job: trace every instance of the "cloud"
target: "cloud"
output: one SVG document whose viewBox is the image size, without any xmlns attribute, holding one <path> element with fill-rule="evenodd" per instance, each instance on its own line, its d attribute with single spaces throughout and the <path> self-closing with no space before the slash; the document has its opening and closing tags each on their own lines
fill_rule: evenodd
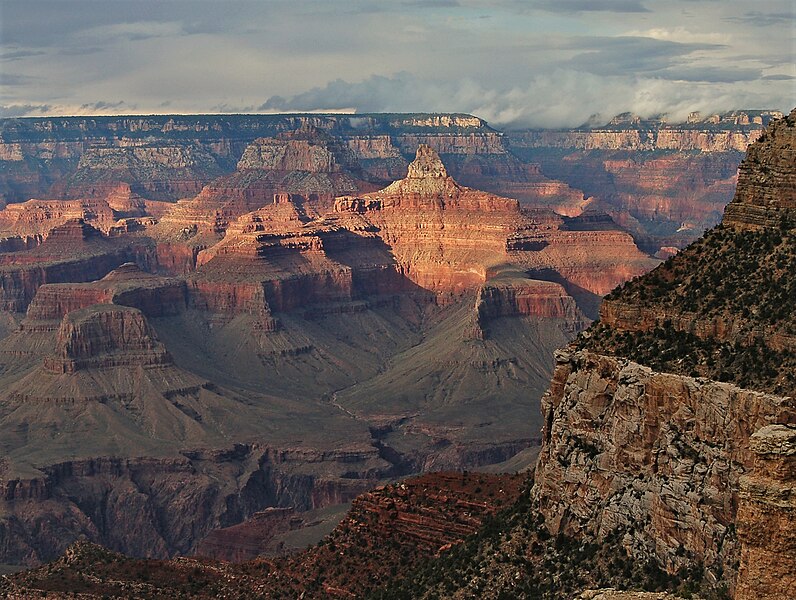
<svg viewBox="0 0 796 600">
<path fill-rule="evenodd" d="M 17 104 L 12 105 L 0 105 L 0 117 L 7 118 L 19 117 L 23 116 L 44 115 L 49 114 L 53 106 L 46 104 L 35 105 L 27 104 L 23 105 Z"/>
<path fill-rule="evenodd" d="M 771 81 L 787 81 L 796 80 L 795 76 L 784 74 L 771 74 L 773 75 L 768 75 L 761 77 L 762 80 Z"/>
<path fill-rule="evenodd" d="M 645 114 L 691 109 L 708 111 L 759 106 L 787 108 L 793 97 L 792 28 L 784 26 L 759 27 L 793 22 L 791 0 L 770 0 L 756 4 L 710 0 L 417 0 L 360 0 L 342 3 L 325 0 L 238 0 L 234 2 L 133 0 L 1 0 L 0 57 L 3 66 L 24 65 L 0 76 L 0 103 L 11 106 L 50 106 L 54 114 L 149 112 L 171 112 L 318 111 L 458 111 L 475 113 L 498 125 L 578 125 L 594 113 L 634 112 Z"/>
<path fill-rule="evenodd" d="M 796 21 L 796 11 L 792 10 L 789 12 L 783 12 L 765 13 L 758 11 L 750 11 L 745 13 L 741 16 L 733 16 L 724 18 L 726 21 L 759 27 L 768 27 L 780 25 L 788 25 L 793 26 Z"/>
<path fill-rule="evenodd" d="M 731 82 L 703 83 L 692 74 L 688 86 L 673 80 L 656 77 L 642 77 L 604 76 L 567 69 L 559 69 L 553 72 L 531 78 L 525 83 L 502 89 L 488 88 L 472 80 L 451 81 L 420 79 L 407 72 L 402 72 L 390 77 L 374 75 L 358 82 L 337 80 L 288 98 L 272 97 L 259 107 L 260 111 L 354 110 L 359 113 L 376 112 L 463 112 L 478 115 L 494 125 L 509 128 L 532 127 L 574 127 L 585 121 L 584 108 L 602 115 L 606 122 L 617 113 L 630 112 L 646 117 L 666 113 L 675 121 L 685 120 L 689 112 L 696 110 L 706 113 L 721 112 L 741 107 L 772 106 L 783 108 L 791 101 L 786 92 L 773 103 L 768 95 L 753 88 L 742 88 L 735 78 L 714 76 L 715 79 L 731 79 Z M 577 98 L 578 102 L 561 102 L 567 98 Z"/>
<path fill-rule="evenodd" d="M 717 67 L 677 67 L 667 69 L 659 74 L 662 78 L 673 80 L 691 82 L 702 82 L 725 83 L 754 81 L 762 78 L 762 73 L 761 69 L 747 68 Z"/>
<path fill-rule="evenodd" d="M 0 85 L 5 86 L 21 86 L 26 84 L 34 80 L 35 78 L 25 75 L 16 74 L 12 73 L 8 73 L 0 72 Z"/>
<path fill-rule="evenodd" d="M 24 58 L 46 54 L 46 53 L 42 51 L 20 50 L 10 51 L 0 53 L 0 61 L 15 61 Z"/>
<path fill-rule="evenodd" d="M 101 101 L 90 103 L 86 103 L 79 106 L 80 112 L 92 111 L 101 112 L 114 112 L 121 109 L 129 109 L 134 110 L 136 105 L 128 105 L 123 101 L 111 102 Z"/>
<path fill-rule="evenodd" d="M 457 0 L 404 0 L 401 4 L 408 7 L 419 8 L 454 8 L 462 5 Z"/>
<path fill-rule="evenodd" d="M 644 37 L 621 36 L 612 38 L 587 38 L 578 43 L 587 47 L 588 51 L 577 54 L 567 62 L 567 66 L 582 71 L 605 76 L 631 73 L 641 75 L 656 73 L 665 76 L 666 69 L 680 65 L 685 57 L 695 52 L 714 49 L 722 47 L 714 44 L 675 42 Z"/>
<path fill-rule="evenodd" d="M 647 8 L 638 0 L 542 0 L 532 4 L 532 7 L 551 12 L 562 13 L 591 12 L 641 13 L 652 12 Z"/>
</svg>

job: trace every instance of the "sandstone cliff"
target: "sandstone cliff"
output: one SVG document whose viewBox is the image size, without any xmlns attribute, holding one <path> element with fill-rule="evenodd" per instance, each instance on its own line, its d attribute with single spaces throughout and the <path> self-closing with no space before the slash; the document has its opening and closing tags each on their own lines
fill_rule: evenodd
<svg viewBox="0 0 796 600">
<path fill-rule="evenodd" d="M 740 553 L 735 531 L 740 475 L 752 468 L 753 456 L 747 441 L 754 431 L 771 423 L 796 421 L 796 405 L 792 399 L 742 389 L 731 385 L 656 372 L 626 360 L 590 354 L 560 352 L 549 394 L 542 401 L 547 423 L 533 492 L 550 532 L 602 539 L 619 531 L 624 545 L 632 556 L 656 556 L 670 573 L 700 563 L 717 579 L 731 574 Z"/>
<path fill-rule="evenodd" d="M 738 512 L 738 536 L 742 546 L 736 600 L 748 600 L 754 598 L 786 598 L 796 587 L 796 538 L 793 527 L 796 510 L 796 426 L 771 425 L 760 429 L 751 436 L 749 446 L 755 458 L 752 468 L 741 480 L 741 488 Z"/>
<path fill-rule="evenodd" d="M 698 563 L 708 584 L 737 589 L 740 597 L 779 597 L 779 585 L 756 570 L 757 558 L 780 550 L 778 578 L 787 585 L 793 572 L 789 536 L 773 537 L 768 547 L 758 534 L 763 527 L 787 528 L 787 507 L 774 501 L 790 488 L 787 451 L 778 456 L 775 432 L 787 432 L 780 424 L 796 423 L 793 353 L 794 344 L 792 259 L 794 246 L 792 176 L 796 165 L 790 156 L 794 132 L 793 116 L 774 122 L 751 148 L 742 166 L 736 195 L 721 225 L 653 271 L 613 292 L 601 307 L 601 321 L 576 342 L 579 352 L 562 352 L 544 407 L 547 416 L 534 496 L 549 528 L 600 540 L 617 531 L 630 556 L 653 556 L 670 572 Z M 769 468 L 773 479 L 767 483 L 760 472 Z M 772 501 L 769 518 L 762 507 Z M 701 377 L 737 383 L 741 387 Z M 653 366 L 656 372 L 631 361 Z"/>
</svg>

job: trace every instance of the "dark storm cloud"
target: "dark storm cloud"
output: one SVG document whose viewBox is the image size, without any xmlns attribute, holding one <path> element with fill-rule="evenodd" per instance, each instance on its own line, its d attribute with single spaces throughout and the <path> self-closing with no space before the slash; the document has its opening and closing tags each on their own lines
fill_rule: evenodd
<svg viewBox="0 0 796 600">
<path fill-rule="evenodd" d="M 720 45 L 708 44 L 681 43 L 644 37 L 617 37 L 615 38 L 587 38 L 574 43 L 573 47 L 586 47 L 588 51 L 577 54 L 568 61 L 567 65 L 577 70 L 605 76 L 632 73 L 639 75 L 665 73 L 667 69 L 680 65 L 685 57 L 697 51 L 720 48 Z"/>
<path fill-rule="evenodd" d="M 95 29 L 107 28 L 130 23 L 179 23 L 182 35 L 223 30 L 234 19 L 251 7 L 259 9 L 262 3 L 240 2 L 219 2 L 184 0 L 140 0 L 133 2 L 121 2 L 105 0 L 3 0 L 0 34 L 3 44 L 14 44 L 37 47 L 57 46 L 72 36 Z M 146 39 L 146 34 L 142 33 L 137 39 Z"/>
</svg>

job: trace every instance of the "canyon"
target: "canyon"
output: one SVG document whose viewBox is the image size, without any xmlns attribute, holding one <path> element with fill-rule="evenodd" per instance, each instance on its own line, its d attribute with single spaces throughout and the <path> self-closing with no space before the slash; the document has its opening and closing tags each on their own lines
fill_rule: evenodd
<svg viewBox="0 0 796 600">
<path fill-rule="evenodd" d="M 4 562 L 33 564 L 55 557 L 80 536 L 138 556 L 163 558 L 197 551 L 205 540 L 272 507 L 305 512 L 345 503 L 382 481 L 411 473 L 482 466 L 507 460 L 536 441 L 527 424 L 541 421 L 535 403 L 550 375 L 550 352 L 588 324 L 598 298 L 623 280 L 651 269 L 658 261 L 640 251 L 629 234 L 606 218 L 567 217 L 457 183 L 434 148 L 420 142 L 413 162 L 399 162 L 407 175 L 386 186 L 368 172 L 348 143 L 327 133 L 324 119 L 296 119 L 296 129 L 256 138 L 244 146 L 233 172 L 210 181 L 192 198 L 171 202 L 134 181 L 138 172 L 115 153 L 107 154 L 108 170 L 99 169 L 95 154 L 80 154 L 77 170 L 97 169 L 49 189 L 60 198 L 11 203 L 0 214 L 5 251 L 0 258 L 4 315 L 0 352 L 3 392 L 0 405 L 4 458 L 1 468 L 4 493 L 0 555 Z M 494 133 L 484 132 L 482 140 L 462 145 L 454 134 L 439 136 L 452 155 L 482 149 L 515 166 Z M 188 155 L 159 151 L 150 157 L 156 164 L 182 170 Z M 446 125 L 454 130 L 485 127 L 480 120 L 455 118 Z M 412 133 L 406 144 L 435 138 Z M 132 512 L 141 513 L 134 525 L 124 517 Z M 149 181 L 165 171 L 148 170 Z"/>
<path fill-rule="evenodd" d="M 4 491 L 0 553 L 4 561 L 33 565 L 67 552 L 57 563 L 5 581 L 5 593 L 145 590 L 152 598 L 178 590 L 202 597 L 192 583 L 223 571 L 224 591 L 263 590 L 265 584 L 331 596 L 390 590 L 424 598 L 442 594 L 542 593 L 554 584 L 550 569 L 559 569 L 555 585 L 578 593 L 587 588 L 652 586 L 647 589 L 727 591 L 742 599 L 791 588 L 793 573 L 788 561 L 773 576 L 760 572 L 766 557 L 792 556 L 793 311 L 788 309 L 792 274 L 793 158 L 790 158 L 796 113 L 772 123 L 762 135 L 761 122 L 724 127 L 694 122 L 690 127 L 616 123 L 613 132 L 500 135 L 472 116 L 232 117 L 210 134 L 199 119 L 177 129 L 186 138 L 232 136 L 231 121 L 260 122 L 251 138 L 204 146 L 227 173 L 203 182 L 189 199 L 161 194 L 183 193 L 185 154 L 155 193 L 133 181 L 130 157 L 108 186 L 57 185 L 52 171 L 48 191 L 62 197 L 0 212 L 4 262 L 0 422 L 6 459 L 0 465 Z M 314 512 L 354 500 L 352 511 L 322 545 L 287 559 L 255 559 L 265 546 L 255 541 L 287 534 Z M 509 460 L 527 447 L 541 443 L 539 462 L 528 484 L 491 475 L 444 475 L 369 492 L 376 484 L 415 472 L 484 467 Z M 587 198 L 568 183 L 545 179 L 553 172 L 544 162 L 562 150 L 607 170 L 616 192 Z M 364 582 L 351 576 L 361 545 L 381 557 L 396 520 L 417 549 L 401 578 L 385 553 L 377 578 Z M 114 141 L 118 130 L 151 138 L 172 129 L 180 120 L 138 118 L 79 125 Z M 80 537 L 116 551 L 150 559 L 200 552 L 216 557 L 254 560 L 237 567 L 191 560 L 140 563 L 83 542 L 67 550 Z M 743 145 L 753 141 L 722 223 L 680 252 L 722 209 Z M 89 562 L 115 565 L 86 584 L 77 574 Z M 661 201 L 682 185 L 698 190 L 689 200 Z M 157 569 L 164 589 L 141 581 L 141 569 Z M 45 146 L 8 146 L 9 161 Z M 83 150 L 75 144 L 62 150 L 64 170 Z M 69 274 L 75 260 L 92 267 L 87 277 Z M 584 592 L 582 597 L 620 597 L 617 591 Z M 600 153 L 650 152 L 629 159 Z M 331 577 L 329 551 L 342 557 Z M 123 515 L 142 515 L 134 531 Z M 522 161 L 542 146 L 536 165 Z M 444 549 L 425 543 L 442 535 Z M 345 541 L 353 532 L 369 541 Z"/>
</svg>

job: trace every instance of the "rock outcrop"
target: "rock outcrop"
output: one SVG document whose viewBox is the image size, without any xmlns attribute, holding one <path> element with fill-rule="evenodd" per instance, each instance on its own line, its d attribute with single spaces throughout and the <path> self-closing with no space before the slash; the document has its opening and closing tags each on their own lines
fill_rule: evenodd
<svg viewBox="0 0 796 600">
<path fill-rule="evenodd" d="M 91 599 L 107 593 L 115 596 L 142 595 L 153 598 L 164 598 L 184 594 L 198 598 L 233 596 L 258 597 L 311 595 L 315 597 L 336 598 L 360 597 L 381 587 L 397 574 L 418 567 L 436 555 L 448 552 L 499 510 L 512 503 L 519 493 L 522 480 L 520 476 L 440 473 L 406 480 L 363 495 L 354 502 L 347 516 L 320 545 L 282 559 L 264 558 L 241 564 L 217 562 L 206 559 L 180 558 L 167 561 L 151 561 L 128 558 L 87 542 L 79 542 L 69 547 L 59 559 L 39 569 L 3 578 L 0 582 L 0 593 L 9 598 L 61 597 L 80 586 L 81 596 Z"/>
<path fill-rule="evenodd" d="M 135 261 L 145 265 L 154 262 L 149 244 L 107 237 L 81 219 L 73 219 L 51 230 L 43 243 L 31 249 L 0 255 L 0 281 L 2 285 L 0 292 L 0 308 L 7 311 L 20 312 L 26 310 L 39 286 L 46 283 L 93 281 L 100 278 L 125 263 Z"/>
<path fill-rule="evenodd" d="M 97 304 L 114 304 L 131 307 L 141 310 L 147 317 L 158 317 L 176 314 L 186 308 L 186 283 L 178 279 L 160 277 L 144 272 L 134 263 L 126 263 L 115 269 L 99 280 L 86 283 L 45 284 L 39 287 L 26 313 L 26 320 L 22 325 L 23 329 L 31 330 L 39 325 L 35 322 L 59 320 L 71 312 Z"/>
<path fill-rule="evenodd" d="M 171 364 L 171 359 L 140 311 L 134 308 L 100 304 L 69 312 L 65 317 L 59 329 L 54 354 L 45 360 L 44 368 L 56 373 L 71 373 L 79 370 L 91 368 L 150 366 Z"/>
<path fill-rule="evenodd" d="M 618 532 L 631 556 L 656 556 L 667 571 L 676 572 L 699 562 L 717 578 L 732 573 L 740 552 L 735 530 L 740 476 L 752 469 L 753 457 L 747 442 L 754 431 L 772 423 L 796 421 L 796 406 L 793 399 L 746 390 L 727 384 L 656 372 L 626 360 L 593 354 L 560 352 L 550 391 L 542 401 L 546 424 L 533 494 L 551 532 L 602 539 Z"/>
<path fill-rule="evenodd" d="M 193 200 L 180 202 L 163 219 L 164 226 L 173 228 L 196 227 L 200 230 L 223 233 L 231 221 L 244 214 L 267 205 L 270 199 L 279 194 L 290 194 L 305 205 L 304 210 L 316 216 L 320 210 L 330 207 L 335 196 L 377 187 L 363 180 L 364 175 L 352 151 L 344 142 L 315 127 L 305 126 L 295 131 L 282 133 L 273 138 L 259 138 L 249 145 L 238 162 L 236 172 L 211 183 Z"/>
<path fill-rule="evenodd" d="M 681 125 L 635 120 L 619 120 L 605 127 L 552 131 L 507 132 L 507 146 L 525 160 L 539 164 L 543 175 L 582 191 L 585 199 L 555 199 L 554 209 L 564 214 L 575 215 L 586 202 L 610 213 L 614 220 L 633 234 L 640 247 L 653 254 L 664 245 L 683 248 L 721 220 L 723 208 L 732 198 L 736 182 L 736 170 L 747 147 L 761 135 L 764 127 L 779 112 L 764 111 L 753 114 L 718 117 Z"/>
<path fill-rule="evenodd" d="M 796 239 L 790 217 L 793 207 L 793 117 L 774 122 L 749 150 L 735 196 L 721 225 L 653 271 L 614 291 L 601 306 L 601 321 L 581 336 L 573 349 L 559 353 L 555 375 L 543 403 L 547 424 L 533 494 L 549 528 L 589 539 L 618 535 L 631 557 L 653 557 L 671 574 L 697 563 L 707 584 L 737 590 L 741 597 L 783 597 L 778 591 L 793 580 L 792 537 L 786 532 L 793 520 L 787 498 L 792 483 L 788 443 L 791 425 L 796 423 L 794 364 L 793 258 Z M 757 571 L 776 551 L 782 567 L 767 574 Z"/>
<path fill-rule="evenodd" d="M 340 197 L 335 202 L 335 212 L 360 214 L 376 228 L 408 278 L 423 288 L 449 292 L 475 287 L 488 279 L 489 272 L 500 265 L 511 263 L 537 270 L 552 268 L 577 285 L 598 294 L 607 292 L 618 281 L 627 279 L 632 271 L 643 272 L 655 264 L 640 253 L 627 235 L 618 231 L 562 231 L 555 226 L 563 221 L 550 214 L 535 215 L 524 212 L 517 201 L 470 189 L 460 185 L 449 175 L 438 155 L 431 148 L 421 146 L 406 178 L 396 182 L 378 192 L 355 197 Z M 578 272 L 580 264 L 596 260 L 604 243 L 615 253 L 623 245 L 627 247 L 622 265 L 603 265 L 602 272 L 608 281 L 585 280 Z M 589 246 L 588 257 L 580 248 Z M 618 267 L 621 273 L 611 272 Z"/>
<path fill-rule="evenodd" d="M 793 529 L 796 522 L 796 426 L 770 425 L 757 430 L 749 440 L 750 450 L 755 455 L 751 470 L 742 478 L 737 520 L 738 536 L 742 546 L 737 588 L 735 596 L 736 600 L 747 600 L 765 598 L 785 598 L 796 589 L 796 534 Z"/>
<path fill-rule="evenodd" d="M 737 191 L 732 203 L 727 208 L 724 223 L 736 227 L 781 227 L 784 221 L 791 226 L 796 207 L 796 108 L 790 115 L 772 124 L 756 144 L 752 145 L 740 167 Z"/>
</svg>

